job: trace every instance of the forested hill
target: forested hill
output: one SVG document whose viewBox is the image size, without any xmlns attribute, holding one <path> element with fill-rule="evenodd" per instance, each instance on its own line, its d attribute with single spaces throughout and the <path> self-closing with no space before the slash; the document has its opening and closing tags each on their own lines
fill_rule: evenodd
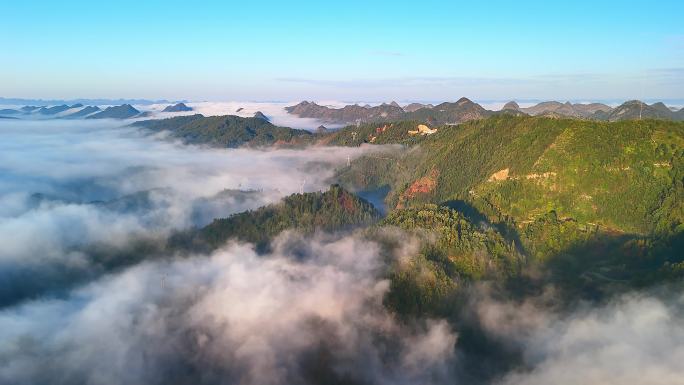
<svg viewBox="0 0 684 385">
<path fill-rule="evenodd" d="M 406 313 L 434 307 L 421 299 L 411 305 L 409 297 L 443 293 L 420 293 L 427 289 L 414 281 L 421 270 L 429 270 L 452 290 L 458 282 L 488 278 L 508 280 L 531 266 L 541 266 L 556 286 L 589 293 L 620 285 L 642 285 L 684 275 L 684 123 L 659 120 L 608 122 L 508 115 L 504 114 L 453 126 L 429 126 L 416 121 L 360 125 L 324 134 L 296 134 L 297 130 L 286 131 L 289 139 L 260 136 L 259 132 L 282 132 L 265 120 L 256 118 L 186 116 L 165 121 L 144 122 L 148 129 L 167 130 L 189 142 L 229 146 L 287 143 L 308 143 L 355 146 L 365 143 L 401 143 L 406 150 L 365 156 L 338 170 L 337 181 L 350 190 L 387 190 L 388 217 L 378 226 L 397 226 L 409 231 L 437 232 L 436 243 L 428 244 L 413 260 L 415 269 L 392 278 L 392 306 Z M 202 229 L 178 234 L 171 241 L 172 249 L 212 250 L 232 238 L 255 243 L 260 250 L 266 250 L 272 238 L 285 229 L 332 231 L 375 223 L 380 216 L 370 204 L 335 185 L 328 192 L 289 196 L 281 203 L 220 219 Z M 258 134 L 235 140 L 234 122 L 245 123 L 245 131 Z"/>
<path fill-rule="evenodd" d="M 348 167 L 340 171 L 338 176 L 348 188 L 363 190 L 383 189 L 390 190 L 385 203 L 397 214 L 413 208 L 420 209 L 427 203 L 452 208 L 496 227 L 521 249 L 528 259 L 553 267 L 557 278 L 564 277 L 570 287 L 579 288 L 590 282 L 657 282 L 661 277 L 681 276 L 684 271 L 684 123 L 658 120 L 602 122 L 534 117 L 497 116 L 452 127 L 435 127 L 437 132 L 414 139 L 420 144 L 400 153 L 379 157 L 371 155 L 357 159 Z M 409 144 L 404 137 L 398 134 L 399 142 Z M 386 130 L 380 136 L 392 133 Z"/>
<path fill-rule="evenodd" d="M 370 203 L 345 190 L 338 185 L 332 185 L 328 191 L 292 195 L 285 198 L 279 203 L 265 206 L 255 210 L 235 214 L 227 218 L 216 219 L 210 224 L 200 229 L 178 234 L 170 240 L 174 249 L 211 250 L 223 245 L 227 240 L 232 239 L 254 243 L 258 250 L 265 250 L 274 236 L 287 229 L 294 229 L 306 234 L 310 234 L 316 231 L 330 232 L 347 230 L 357 227 L 370 225 L 378 221 L 381 215 Z"/>
<path fill-rule="evenodd" d="M 624 231 L 649 232 L 665 214 L 658 210 L 680 180 L 684 153 L 684 124 L 679 122 L 651 121 L 598 122 L 549 118 L 500 116 L 449 127 L 435 127 L 436 133 L 423 136 L 406 136 L 404 132 L 411 128 L 397 124 L 378 134 L 375 142 L 421 143 L 414 149 L 392 159 L 369 156 L 355 162 L 339 175 L 347 182 L 358 187 L 391 186 L 392 192 L 388 200 L 392 207 L 409 206 L 414 203 L 442 203 L 457 199 L 486 202 L 500 217 L 511 217 L 521 222 L 532 220 L 550 210 L 556 210 L 560 217 L 569 217 Z M 336 138 L 347 137 L 349 133 L 337 132 Z"/>
<path fill-rule="evenodd" d="M 244 146 L 256 147 L 263 146 L 301 146 L 312 142 L 314 135 L 309 131 L 276 126 L 264 119 L 257 117 L 245 118 L 231 115 L 206 117 L 200 114 L 176 117 L 158 120 L 147 120 L 134 123 L 133 125 L 139 127 L 154 131 L 168 131 L 172 136 L 180 139 L 189 144 L 205 144 L 217 147 L 232 148 Z"/>
</svg>

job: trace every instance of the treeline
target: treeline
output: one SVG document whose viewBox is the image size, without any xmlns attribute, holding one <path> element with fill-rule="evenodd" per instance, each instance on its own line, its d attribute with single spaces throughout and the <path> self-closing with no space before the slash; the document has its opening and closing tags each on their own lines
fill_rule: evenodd
<svg viewBox="0 0 684 385">
<path fill-rule="evenodd" d="M 345 190 L 338 185 L 332 185 L 328 191 L 289 195 L 279 203 L 232 215 L 226 218 L 215 219 L 212 223 L 200 229 L 182 232 L 173 236 L 169 242 L 171 250 L 202 251 L 211 251 L 221 246 L 231 239 L 255 244 L 258 251 L 265 252 L 269 248 L 271 240 L 284 230 L 292 229 L 307 234 L 311 234 L 317 231 L 331 232 L 342 231 L 370 225 L 379 220 L 380 214 L 370 203 Z"/>
</svg>

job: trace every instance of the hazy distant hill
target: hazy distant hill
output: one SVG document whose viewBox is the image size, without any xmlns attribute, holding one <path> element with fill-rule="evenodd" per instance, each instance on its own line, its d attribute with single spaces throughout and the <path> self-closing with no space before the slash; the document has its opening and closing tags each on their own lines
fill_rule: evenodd
<svg viewBox="0 0 684 385">
<path fill-rule="evenodd" d="M 359 122 L 390 120 L 401 118 L 404 110 L 397 105 L 385 104 L 373 107 L 367 107 L 356 105 L 348 105 L 342 108 L 337 109 L 319 105 L 313 102 L 304 101 L 294 106 L 286 107 L 285 110 L 289 113 L 296 115 L 302 118 L 314 118 L 330 124 L 351 124 Z"/>
<path fill-rule="evenodd" d="M 493 112 L 485 109 L 478 104 L 473 102 L 467 98 L 462 98 L 453 103 L 447 102 L 436 105 L 432 108 L 422 108 L 412 112 L 408 112 L 403 115 L 403 119 L 423 122 L 434 125 L 451 124 L 458 124 L 466 121 L 484 118 L 493 114 Z"/>
<path fill-rule="evenodd" d="M 514 101 L 509 101 L 511 102 L 508 102 L 503 106 L 501 110 L 503 111 L 508 110 L 520 111 L 520 108 L 518 104 Z"/>
<path fill-rule="evenodd" d="M 431 108 L 435 107 L 431 104 L 413 103 L 403 106 L 403 110 L 406 112 L 413 112 L 422 108 Z"/>
<path fill-rule="evenodd" d="M 69 100 L 61 99 L 36 99 L 14 98 L 10 98 L 0 97 L 0 105 L 36 105 L 40 106 L 69 104 L 96 105 L 109 105 L 132 104 L 142 105 L 159 104 L 168 104 L 172 102 L 168 100 L 129 99 L 105 99 L 101 98 L 93 99 L 73 99 Z"/>
<path fill-rule="evenodd" d="M 137 122 L 133 125 L 155 131 L 168 131 L 175 137 L 182 139 L 185 143 L 198 144 L 206 144 L 219 147 L 262 146 L 272 145 L 283 146 L 299 145 L 309 143 L 313 140 L 314 135 L 308 131 L 276 126 L 272 124 L 267 120 L 257 117 L 246 118 L 230 115 L 205 117 L 197 113 L 196 115 L 177 117 L 159 120 L 150 120 Z"/>
<path fill-rule="evenodd" d="M 36 113 L 43 115 L 54 115 L 65 111 L 72 108 L 76 108 L 79 106 L 70 107 L 72 106 L 64 105 L 57 105 L 59 106 L 47 107 L 43 107 L 37 110 Z"/>
<path fill-rule="evenodd" d="M 17 110 L 11 109 L 0 109 L 0 115 L 12 115 L 19 114 L 22 112 Z"/>
<path fill-rule="evenodd" d="M 676 118 L 676 120 L 679 120 L 684 121 L 684 108 L 681 108 L 680 110 L 674 113 L 674 115 Z"/>
<path fill-rule="evenodd" d="M 65 116 L 65 118 L 81 118 L 97 112 L 102 110 L 99 107 L 95 106 L 87 106 L 82 109 L 71 114 Z"/>
<path fill-rule="evenodd" d="M 102 111 L 96 113 L 92 115 L 87 116 L 86 119 L 103 119 L 107 118 L 116 119 L 125 119 L 134 117 L 140 114 L 140 111 L 135 108 L 129 104 L 123 104 L 125 105 L 115 106 L 109 107 Z"/>
<path fill-rule="evenodd" d="M 555 101 L 550 101 L 548 102 L 543 102 L 531 107 L 523 108 L 518 108 L 522 111 L 531 115 L 542 115 L 550 113 L 569 117 L 588 118 L 598 111 L 607 112 L 612 111 L 611 107 L 601 103 L 577 104 L 569 103 L 571 102 L 562 103 Z"/>
<path fill-rule="evenodd" d="M 623 103 L 623 104 L 608 112 L 597 112 L 591 117 L 598 120 L 614 121 L 627 120 L 650 119 L 684 120 L 681 111 L 675 112 L 670 109 L 664 104 L 660 102 L 649 105 L 637 100 L 634 100 Z"/>
<path fill-rule="evenodd" d="M 162 112 L 183 112 L 192 111 L 193 109 L 185 104 L 181 102 L 174 105 L 170 105 L 165 108 L 164 108 Z"/>
<path fill-rule="evenodd" d="M 313 102 L 304 101 L 294 106 L 284 108 L 290 113 L 305 118 L 314 118 L 326 122 L 338 124 L 350 124 L 372 122 L 397 121 L 405 120 L 418 121 L 430 124 L 456 124 L 466 121 L 490 116 L 493 112 L 487 110 L 466 98 L 462 98 L 454 103 L 443 103 L 433 107 L 429 105 L 418 106 L 414 104 L 410 111 L 405 111 L 396 104 L 384 104 L 373 107 L 350 105 L 337 109 L 318 105 Z"/>
</svg>

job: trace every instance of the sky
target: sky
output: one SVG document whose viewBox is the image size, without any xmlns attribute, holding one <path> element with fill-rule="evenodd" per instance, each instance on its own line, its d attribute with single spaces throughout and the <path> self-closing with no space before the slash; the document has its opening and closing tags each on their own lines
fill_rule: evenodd
<svg viewBox="0 0 684 385">
<path fill-rule="evenodd" d="M 237 2 L 215 1 L 121 1 L 111 2 L 73 1 L 4 1 L 0 29 L 0 96 L 31 98 L 157 98 L 218 101 L 239 100 L 274 101 L 307 100 L 421 100 L 428 101 L 455 100 L 464 95 L 477 100 L 536 99 L 583 100 L 635 99 L 682 99 L 684 86 L 684 1 L 581 1 L 563 2 L 531 1 L 492 1 L 470 2 L 448 1 L 245 1 Z"/>
</svg>

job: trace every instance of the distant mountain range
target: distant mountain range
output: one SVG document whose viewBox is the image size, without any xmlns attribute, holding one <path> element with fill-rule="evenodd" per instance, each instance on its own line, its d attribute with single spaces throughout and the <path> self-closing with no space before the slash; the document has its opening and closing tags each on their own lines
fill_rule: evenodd
<svg viewBox="0 0 684 385">
<path fill-rule="evenodd" d="M 303 118 L 311 118 L 319 120 L 326 125 L 358 125 L 366 123 L 413 121 L 432 126 L 461 124 L 467 121 L 482 119 L 491 116 L 503 114 L 518 116 L 539 116 L 607 121 L 613 121 L 647 119 L 659 119 L 679 121 L 684 120 L 684 110 L 670 107 L 661 102 L 649 104 L 636 100 L 628 101 L 614 108 L 603 103 L 578 103 L 551 101 L 545 101 L 529 107 L 522 107 L 515 101 L 508 102 L 498 111 L 489 110 L 467 98 L 463 97 L 455 102 L 446 102 L 435 105 L 430 104 L 412 103 L 402 107 L 397 102 L 385 103 L 375 106 L 354 104 L 338 108 L 320 105 L 312 101 L 306 101 L 284 108 L 288 113 Z M 0 117 L 44 119 L 48 118 L 69 119 L 119 119 L 142 118 L 153 115 L 151 112 L 142 112 L 128 103 L 108 107 L 103 110 L 99 106 L 76 103 L 71 105 L 65 104 L 36 106 L 28 105 L 15 109 L 8 108 L 0 109 Z M 194 109 L 181 102 L 164 107 L 163 112 L 188 112 Z M 268 117 L 258 111 L 254 117 L 269 121 Z"/>
<path fill-rule="evenodd" d="M 74 104 L 73 106 L 69 106 L 64 104 L 65 105 L 61 105 L 50 107 L 42 107 L 37 110 L 38 115 L 39 114 L 46 115 L 55 115 L 59 113 L 63 112 L 72 108 L 76 108 L 83 107 L 83 105 L 81 104 Z"/>
<path fill-rule="evenodd" d="M 0 110 L 0 116 L 10 116 L 16 118 L 25 117 L 42 119 L 46 118 L 69 119 L 77 119 L 81 118 L 88 119 L 103 119 L 107 118 L 114 119 L 125 119 L 149 116 L 149 112 L 141 112 L 129 104 L 108 107 L 104 110 L 97 106 L 85 106 L 81 103 L 68 106 L 66 104 L 48 107 L 25 106 L 19 109 L 4 109 Z"/>
<path fill-rule="evenodd" d="M 624 103 L 616 108 L 606 112 L 600 111 L 595 114 L 591 117 L 598 120 L 615 121 L 625 120 L 648 119 L 684 120 L 684 108 L 678 111 L 674 111 L 661 102 L 656 103 L 649 105 L 637 100 L 633 100 Z"/>
<path fill-rule="evenodd" d="M 520 108 L 516 102 L 512 101 L 503 106 L 502 111 L 519 111 L 534 116 L 548 116 L 581 118 L 594 120 L 607 121 L 613 121 L 647 119 L 684 120 L 684 109 L 678 110 L 668 107 L 664 103 L 660 102 L 649 105 L 643 102 L 636 100 L 626 102 L 615 108 L 609 106 L 601 103 L 575 104 L 569 102 L 563 103 L 555 101 L 543 102 L 533 106 L 525 108 Z"/>
<path fill-rule="evenodd" d="M 402 108 L 395 103 L 391 104 L 383 104 L 375 107 L 354 105 L 348 105 L 342 108 L 337 109 L 319 105 L 313 102 L 304 101 L 296 105 L 284 108 L 287 112 L 298 116 L 302 118 L 314 118 L 320 120 L 325 123 L 340 124 L 346 124 L 377 120 L 395 120 L 400 119 L 405 112 Z"/>
<path fill-rule="evenodd" d="M 457 124 L 464 121 L 482 118 L 494 113 L 466 98 L 462 98 L 454 103 L 442 103 L 436 106 L 413 103 L 403 108 L 395 102 L 388 104 L 384 103 L 378 106 L 372 106 L 349 105 L 338 109 L 319 105 L 314 102 L 304 101 L 296 105 L 284 108 L 289 113 L 304 118 L 314 118 L 330 124 L 358 124 L 375 121 L 379 122 L 386 121 L 414 120 L 423 121 L 432 124 Z"/>
<path fill-rule="evenodd" d="M 638 101 L 629 101 L 615 108 L 602 103 L 574 104 L 569 102 L 563 103 L 555 101 L 542 102 L 530 107 L 522 108 L 515 101 L 507 102 L 500 111 L 487 110 L 480 105 L 466 98 L 462 98 L 455 102 L 446 102 L 437 105 L 414 103 L 401 107 L 395 102 L 373 106 L 348 105 L 341 108 L 333 108 L 319 105 L 314 102 L 304 101 L 296 105 L 284 108 L 288 113 L 305 118 L 314 118 L 330 124 L 359 124 L 371 122 L 404 121 L 418 121 L 433 125 L 440 125 L 459 124 L 465 122 L 503 113 L 517 115 L 524 115 L 573 118 L 611 121 L 635 119 L 655 119 L 684 120 L 684 109 L 677 111 L 660 102 L 651 105 Z"/>
<path fill-rule="evenodd" d="M 612 110 L 610 106 L 600 103 L 582 104 L 574 104 L 569 102 L 563 103 L 555 101 L 551 101 L 547 102 L 543 102 L 531 107 L 525 108 L 521 108 L 514 102 L 509 102 L 505 107 L 521 111 L 527 114 L 537 116 L 535 115 L 556 114 L 562 116 L 582 118 L 588 118 L 598 111 L 606 112 Z"/>
</svg>

